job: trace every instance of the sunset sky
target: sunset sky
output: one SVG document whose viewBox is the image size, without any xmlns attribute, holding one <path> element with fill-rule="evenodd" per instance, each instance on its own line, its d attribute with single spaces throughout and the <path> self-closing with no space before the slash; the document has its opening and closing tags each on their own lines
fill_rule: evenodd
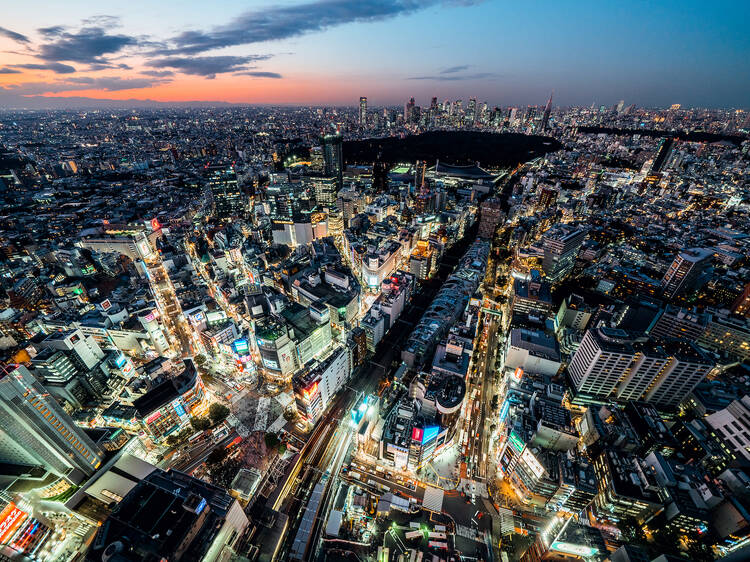
<svg viewBox="0 0 750 562">
<path fill-rule="evenodd" d="M 492 104 L 542 104 L 554 89 L 556 104 L 612 104 L 621 99 L 642 106 L 667 106 L 750 107 L 750 1 L 593 2 L 430 0 L 323 0 L 117 1 L 70 0 L 49 2 L 5 2 L 0 23 L 0 107 L 62 105 L 64 100 L 48 101 L 38 96 L 65 98 L 73 105 L 83 98 L 168 101 L 218 101 L 244 103 L 354 105 L 360 95 L 367 95 L 372 106 L 399 104 L 412 95 L 423 105 L 435 94 L 440 100 L 474 97 Z"/>
</svg>

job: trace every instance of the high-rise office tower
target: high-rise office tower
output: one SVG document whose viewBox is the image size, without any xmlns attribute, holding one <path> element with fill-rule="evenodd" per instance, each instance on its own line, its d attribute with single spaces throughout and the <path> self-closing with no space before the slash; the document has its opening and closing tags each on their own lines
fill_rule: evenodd
<svg viewBox="0 0 750 562">
<path fill-rule="evenodd" d="M 664 276 L 661 282 L 662 291 L 665 298 L 670 299 L 689 291 L 700 288 L 708 279 L 711 273 L 711 263 L 713 256 L 713 250 L 702 248 L 692 248 L 680 252 L 674 259 Z"/>
<path fill-rule="evenodd" d="M 359 102 L 359 123 L 362 128 L 366 127 L 367 123 L 367 97 L 360 97 Z"/>
<path fill-rule="evenodd" d="M 477 236 L 491 240 L 498 225 L 504 219 L 501 203 L 499 199 L 493 197 L 482 202 L 480 209 L 480 223 Z"/>
<path fill-rule="evenodd" d="M 324 152 L 324 175 L 330 177 L 336 177 L 337 189 L 341 189 L 343 182 L 343 139 L 340 133 L 326 134 L 322 139 Z"/>
<path fill-rule="evenodd" d="M 104 359 L 104 354 L 100 347 L 92 336 L 85 336 L 80 329 L 75 329 L 64 332 L 57 332 L 52 334 L 42 341 L 40 347 L 62 351 L 66 352 L 66 354 L 80 370 L 84 372 L 92 369 Z"/>
<path fill-rule="evenodd" d="M 215 215 L 221 219 L 225 219 L 241 215 L 244 211 L 245 207 L 245 201 L 239 186 L 236 173 L 233 167 L 219 166 L 213 166 L 208 169 L 208 182 L 214 201 Z"/>
<path fill-rule="evenodd" d="M 547 186 L 542 188 L 539 196 L 538 207 L 540 209 L 547 209 L 555 205 L 558 197 L 559 193 L 555 188 Z"/>
<path fill-rule="evenodd" d="M 548 124 L 551 111 L 551 107 L 553 92 L 552 92 L 548 100 L 544 110 L 541 127 L 542 132 L 546 131 L 548 127 Z"/>
<path fill-rule="evenodd" d="M 619 383 L 615 392 L 617 397 L 622 400 L 639 400 L 655 379 L 671 363 L 672 359 L 662 347 L 652 342 L 634 343 L 635 357 Z"/>
<path fill-rule="evenodd" d="M 475 98 L 470 98 L 468 103 L 466 115 L 466 122 L 470 124 L 474 124 L 477 119 L 477 103 Z"/>
<path fill-rule="evenodd" d="M 337 185 L 337 179 L 334 177 L 312 177 L 311 182 L 313 187 L 316 203 L 321 206 L 329 207 L 334 205 L 336 201 L 338 192 Z"/>
<path fill-rule="evenodd" d="M 661 142 L 655 158 L 650 169 L 649 174 L 655 174 L 660 172 L 672 151 L 674 144 L 674 138 L 664 138 Z"/>
<path fill-rule="evenodd" d="M 566 225 L 560 225 L 547 230 L 543 236 L 543 243 L 544 255 L 542 268 L 551 283 L 558 282 L 568 275 L 574 266 L 578 251 L 586 235 L 586 230 Z"/>
<path fill-rule="evenodd" d="M 102 462 L 102 453 L 92 440 L 80 429 L 47 391 L 24 366 L 14 365 L 0 369 L 0 461 L 12 464 L 41 466 L 57 475 L 67 477 L 76 484 L 97 469 Z"/>
<path fill-rule="evenodd" d="M 415 105 L 415 100 L 412 96 L 405 105 L 404 112 L 404 122 L 408 124 L 413 121 L 413 117 Z"/>
<path fill-rule="evenodd" d="M 584 336 L 578 349 L 573 356 L 568 369 L 572 381 L 576 389 L 577 393 L 591 399 L 603 399 L 609 397 L 618 383 L 627 372 L 636 355 L 635 351 L 630 343 L 628 334 L 623 330 L 602 327 L 588 330 Z"/>
<path fill-rule="evenodd" d="M 661 409 L 675 409 L 710 372 L 714 366 L 713 362 L 709 359 L 703 351 L 691 342 L 681 342 L 671 341 L 666 348 L 670 355 L 670 362 L 657 376 L 645 394 L 644 400 Z"/>
</svg>

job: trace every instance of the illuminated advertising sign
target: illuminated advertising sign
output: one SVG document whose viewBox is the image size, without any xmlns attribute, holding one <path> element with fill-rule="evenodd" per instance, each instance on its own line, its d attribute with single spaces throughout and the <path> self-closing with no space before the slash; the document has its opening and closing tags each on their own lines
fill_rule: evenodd
<svg viewBox="0 0 750 562">
<path fill-rule="evenodd" d="M 184 407 L 181 402 L 177 401 L 173 403 L 173 407 L 177 415 L 182 418 L 182 417 L 186 416 L 186 413 Z"/>
<path fill-rule="evenodd" d="M 279 366 L 277 362 L 266 358 L 263 358 L 263 362 L 266 368 L 274 370 L 279 370 Z"/>
<path fill-rule="evenodd" d="M 524 448 L 525 444 L 523 442 L 515 433 L 511 432 L 509 436 L 509 441 L 511 445 L 516 452 L 521 453 Z"/>
<path fill-rule="evenodd" d="M 156 217 L 152 219 L 151 220 L 151 225 L 152 231 L 156 231 L 160 229 L 162 227 L 161 226 L 157 218 Z"/>
<path fill-rule="evenodd" d="M 514 372 L 513 377 L 513 378 L 516 382 L 520 382 L 523 377 L 523 373 L 524 373 L 523 369 L 521 367 L 517 367 Z"/>
<path fill-rule="evenodd" d="M 309 401 L 311 397 L 313 397 L 317 394 L 318 388 L 318 383 L 316 382 L 311 385 L 311 386 L 307 388 L 302 390 L 302 393 L 305 398 L 305 399 Z"/>
<path fill-rule="evenodd" d="M 152 312 L 145 316 L 144 321 L 148 323 L 149 323 L 155 320 L 156 316 L 153 310 Z"/>
<path fill-rule="evenodd" d="M 157 411 L 146 419 L 146 423 L 149 424 L 160 418 L 162 414 L 161 413 L 160 411 Z"/>
<path fill-rule="evenodd" d="M 118 368 L 122 368 L 127 362 L 127 360 L 124 354 L 120 353 L 118 357 L 115 359 L 115 363 Z"/>
<path fill-rule="evenodd" d="M 195 510 L 196 514 L 200 514 L 206 506 L 207 502 L 205 498 L 201 498 L 201 500 Z"/>
<path fill-rule="evenodd" d="M 100 303 L 100 305 L 103 311 L 108 311 L 111 307 L 112 306 L 110 301 L 111 300 L 107 299 Z"/>
<path fill-rule="evenodd" d="M 506 418 L 509 411 L 510 402 L 509 400 L 505 400 L 501 409 L 499 420 L 500 423 L 503 423 Z"/>
<path fill-rule="evenodd" d="M 26 518 L 28 514 L 17 507 L 15 503 L 10 502 L 0 514 L 0 544 L 6 544 Z"/>
<path fill-rule="evenodd" d="M 249 352 L 249 347 L 247 339 L 238 339 L 233 342 L 232 346 L 235 352 L 239 355 L 247 355 Z"/>
<path fill-rule="evenodd" d="M 546 471 L 533 454 L 529 449 L 525 449 L 521 455 L 521 459 L 536 477 L 539 478 L 543 477 Z"/>
<path fill-rule="evenodd" d="M 429 442 L 437 437 L 440 431 L 439 426 L 431 426 L 423 429 L 422 443 L 425 444 Z"/>
<path fill-rule="evenodd" d="M 412 431 L 412 441 L 416 441 L 421 443 L 423 439 L 423 430 L 420 428 L 415 427 Z"/>
<path fill-rule="evenodd" d="M 598 553 L 598 549 L 592 547 L 560 541 L 555 541 L 550 547 L 550 551 L 556 551 L 586 558 L 586 557 L 590 557 Z"/>
</svg>

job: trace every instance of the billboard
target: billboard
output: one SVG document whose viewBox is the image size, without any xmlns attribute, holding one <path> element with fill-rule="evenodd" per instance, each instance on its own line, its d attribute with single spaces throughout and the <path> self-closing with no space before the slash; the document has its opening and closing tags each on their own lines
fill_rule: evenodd
<svg viewBox="0 0 750 562">
<path fill-rule="evenodd" d="M 521 453 L 525 447 L 525 443 L 512 431 L 509 436 L 509 442 L 512 447 L 516 452 Z"/>
<path fill-rule="evenodd" d="M 14 502 L 10 502 L 0 513 L 0 544 L 6 544 L 27 517 L 27 513 L 19 509 Z"/>
<path fill-rule="evenodd" d="M 423 430 L 420 428 L 414 427 L 412 431 L 412 440 L 421 443 L 423 442 Z"/>
<path fill-rule="evenodd" d="M 115 365 L 120 369 L 127 363 L 127 359 L 123 353 L 122 354 L 121 352 L 115 360 Z"/>
<path fill-rule="evenodd" d="M 243 339 L 238 339 L 233 342 L 232 346 L 235 352 L 240 356 L 249 354 L 249 347 L 247 339 L 241 338 Z"/>
<path fill-rule="evenodd" d="M 425 444 L 429 442 L 437 437 L 440 431 L 440 426 L 430 426 L 423 429 L 422 443 Z"/>
</svg>

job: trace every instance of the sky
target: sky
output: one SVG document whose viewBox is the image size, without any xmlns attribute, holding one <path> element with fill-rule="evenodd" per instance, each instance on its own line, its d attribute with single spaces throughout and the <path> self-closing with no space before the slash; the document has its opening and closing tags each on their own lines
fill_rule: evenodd
<svg viewBox="0 0 750 562">
<path fill-rule="evenodd" d="M 151 100 L 161 102 L 219 102 L 261 104 L 354 105 L 365 95 L 370 106 L 399 105 L 412 96 L 423 106 L 434 95 L 440 100 L 477 98 L 492 105 L 542 105 L 554 90 L 554 105 L 613 105 L 621 99 L 641 107 L 664 107 L 678 102 L 685 107 L 723 107 L 750 108 L 750 2 L 714 0 L 650 1 L 442 0 L 208 0 L 48 1 L 6 2 L 0 22 L 0 107 L 57 107 L 83 104 L 88 100 Z"/>
</svg>

